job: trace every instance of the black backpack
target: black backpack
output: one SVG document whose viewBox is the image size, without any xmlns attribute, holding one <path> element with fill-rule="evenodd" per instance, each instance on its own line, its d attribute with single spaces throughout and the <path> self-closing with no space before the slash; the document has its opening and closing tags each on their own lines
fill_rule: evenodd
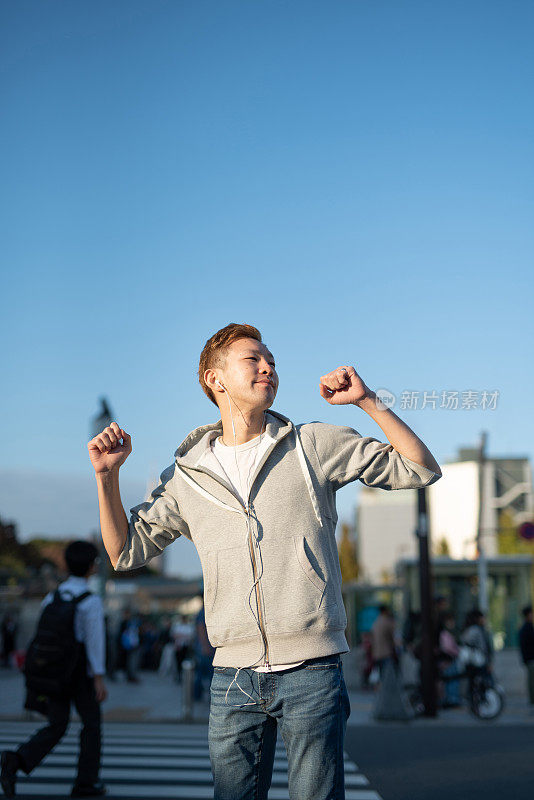
<svg viewBox="0 0 534 800">
<path fill-rule="evenodd" d="M 56 588 L 53 600 L 45 606 L 40 617 L 35 637 L 30 643 L 26 656 L 24 668 L 26 687 L 29 691 L 42 695 L 49 696 L 63 695 L 71 689 L 75 675 L 80 674 L 80 670 L 85 668 L 86 660 L 85 647 L 83 643 L 76 640 L 74 630 L 74 617 L 77 604 L 92 593 L 88 591 L 76 597 L 62 597 Z"/>
</svg>

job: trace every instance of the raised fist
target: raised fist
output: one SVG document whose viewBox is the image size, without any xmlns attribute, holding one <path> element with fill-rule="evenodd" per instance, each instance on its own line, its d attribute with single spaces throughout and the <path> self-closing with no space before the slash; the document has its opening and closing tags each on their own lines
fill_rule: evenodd
<svg viewBox="0 0 534 800">
<path fill-rule="evenodd" d="M 124 430 L 120 428 L 116 422 L 112 422 L 110 426 L 106 427 L 102 432 L 89 441 L 88 446 L 90 459 L 96 473 L 111 472 L 109 471 L 118 470 L 132 451 L 131 438 Z"/>
<path fill-rule="evenodd" d="M 325 375 L 320 378 L 319 390 L 322 397 L 329 403 L 333 405 L 352 404 L 356 404 L 369 395 L 370 391 L 368 387 L 357 373 L 354 367 L 346 365 L 339 368 Z"/>
</svg>

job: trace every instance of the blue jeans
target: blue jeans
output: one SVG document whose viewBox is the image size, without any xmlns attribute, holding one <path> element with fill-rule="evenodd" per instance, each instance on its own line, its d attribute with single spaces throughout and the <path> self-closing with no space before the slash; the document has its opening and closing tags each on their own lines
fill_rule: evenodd
<svg viewBox="0 0 534 800">
<path fill-rule="evenodd" d="M 209 750 L 214 783 L 214 800 L 265 800 L 271 784 L 278 725 L 287 751 L 290 800 L 344 800 L 344 740 L 347 722 L 351 709 L 343 674 L 340 653 L 305 661 L 302 665 L 281 672 L 261 673 L 242 668 L 232 684 L 238 669 L 230 667 L 215 667 L 211 684 L 211 700 L 209 722 Z"/>
</svg>

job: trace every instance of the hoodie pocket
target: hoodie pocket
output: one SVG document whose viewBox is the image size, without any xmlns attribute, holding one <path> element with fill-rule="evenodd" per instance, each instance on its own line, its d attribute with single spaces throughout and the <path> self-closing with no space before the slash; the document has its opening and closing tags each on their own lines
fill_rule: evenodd
<svg viewBox="0 0 534 800">
<path fill-rule="evenodd" d="M 289 536 L 269 545 L 261 544 L 261 550 L 264 569 L 261 584 L 265 605 L 265 613 L 268 632 L 279 633 L 295 631 L 312 624 L 317 617 L 323 618 L 323 610 L 330 609 L 335 613 L 337 606 L 332 584 L 326 581 L 324 574 L 305 536 Z"/>
<path fill-rule="evenodd" d="M 260 631 L 253 614 L 257 617 L 253 570 L 248 545 L 208 552 L 204 561 L 205 603 L 205 614 L 207 633 L 211 644 L 216 647 L 229 640 L 252 637 Z"/>
</svg>

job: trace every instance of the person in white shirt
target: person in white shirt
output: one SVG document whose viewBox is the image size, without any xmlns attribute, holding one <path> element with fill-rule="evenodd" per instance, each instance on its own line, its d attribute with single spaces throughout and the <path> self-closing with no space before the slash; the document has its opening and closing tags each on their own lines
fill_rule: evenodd
<svg viewBox="0 0 534 800">
<path fill-rule="evenodd" d="M 172 627 L 172 632 L 174 639 L 175 656 L 177 675 L 177 681 L 181 683 L 183 668 L 182 669 L 183 661 L 191 654 L 191 645 L 193 638 L 193 625 L 187 621 L 186 616 L 182 614 L 179 620 Z"/>
<path fill-rule="evenodd" d="M 105 625 L 103 605 L 100 597 L 94 593 L 77 603 L 74 619 L 74 633 L 76 640 L 83 643 L 82 656 L 77 666 L 71 692 L 63 697 L 50 697 L 48 707 L 48 723 L 14 751 L 3 751 L 1 758 L 1 781 L 6 797 L 10 798 L 15 796 L 16 771 L 20 768 L 25 774 L 29 775 L 63 737 L 68 727 L 72 700 L 82 721 L 77 776 L 70 797 L 103 796 L 107 791 L 99 779 L 101 755 L 101 717 L 100 704 L 107 698 L 107 690 L 104 683 L 105 669 Z M 77 597 L 89 591 L 88 578 L 96 572 L 98 564 L 98 550 L 92 543 L 80 540 L 70 543 L 65 550 L 65 559 L 69 572 L 69 577 L 57 586 L 61 597 Z M 52 601 L 54 592 L 50 592 L 42 602 L 42 608 Z"/>
</svg>

